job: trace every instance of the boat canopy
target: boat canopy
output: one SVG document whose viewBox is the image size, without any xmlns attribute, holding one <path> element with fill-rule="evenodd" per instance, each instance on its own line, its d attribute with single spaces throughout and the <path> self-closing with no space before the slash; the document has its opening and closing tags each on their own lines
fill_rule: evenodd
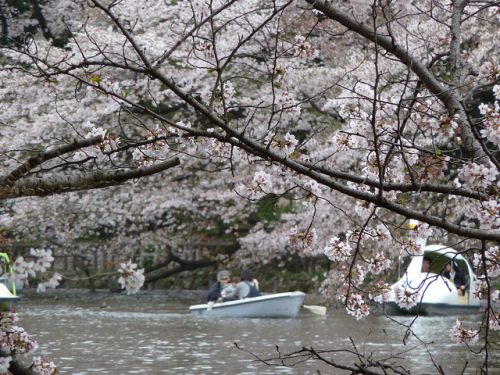
<svg viewBox="0 0 500 375">
<path fill-rule="evenodd" d="M 475 280 L 476 277 L 467 259 L 456 250 L 448 246 L 441 244 L 433 244 L 425 246 L 423 254 L 403 257 L 412 261 L 409 264 L 405 261 L 406 267 L 402 266 L 406 271 L 407 278 L 412 280 L 418 278 L 420 274 L 424 256 L 431 257 L 432 263 L 431 272 L 437 274 L 441 274 L 444 270 L 446 264 L 453 260 L 457 262 L 459 266 L 459 268 L 465 271 L 470 280 Z"/>
</svg>

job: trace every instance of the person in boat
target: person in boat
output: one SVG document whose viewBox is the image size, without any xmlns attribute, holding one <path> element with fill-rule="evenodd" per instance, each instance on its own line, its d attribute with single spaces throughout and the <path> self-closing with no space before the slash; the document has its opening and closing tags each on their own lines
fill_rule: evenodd
<svg viewBox="0 0 500 375">
<path fill-rule="evenodd" d="M 424 256 L 422 266 L 421 272 L 424 273 L 429 273 L 431 269 L 432 264 L 432 260 L 430 257 Z"/>
<path fill-rule="evenodd" d="M 221 297 L 223 298 L 234 291 L 237 285 L 241 280 L 240 277 L 236 276 L 233 276 L 230 283 L 227 284 L 225 288 L 221 291 Z"/>
<path fill-rule="evenodd" d="M 258 284 L 257 280 L 254 278 L 253 273 L 250 269 L 246 269 L 242 271 L 240 278 L 242 280 L 237 284 L 233 292 L 226 295 L 223 299 L 223 301 L 228 301 L 247 298 L 251 298 L 261 296 L 261 294 L 257 286 Z"/>
<path fill-rule="evenodd" d="M 465 294 L 466 286 L 466 280 L 464 274 L 460 271 L 458 267 L 458 263 L 454 260 L 446 264 L 446 269 L 442 276 L 447 278 L 454 283 L 457 289 L 458 295 L 462 296 Z"/>
<path fill-rule="evenodd" d="M 222 270 L 217 273 L 217 282 L 212 285 L 208 292 L 206 299 L 207 302 L 217 301 L 221 298 L 223 294 L 227 294 L 226 292 L 226 288 L 229 288 L 230 273 L 226 270 Z"/>
</svg>

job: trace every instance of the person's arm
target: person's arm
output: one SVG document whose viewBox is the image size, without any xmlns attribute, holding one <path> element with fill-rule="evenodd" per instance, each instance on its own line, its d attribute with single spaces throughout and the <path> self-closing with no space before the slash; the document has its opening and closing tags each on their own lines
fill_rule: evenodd
<svg viewBox="0 0 500 375">
<path fill-rule="evenodd" d="M 239 296 L 241 292 L 241 283 L 238 283 L 235 288 L 226 295 L 223 297 L 226 299 L 237 297 L 239 297 Z"/>
<path fill-rule="evenodd" d="M 243 282 L 240 282 L 236 285 L 235 290 L 225 297 L 227 299 L 236 297 L 239 299 L 241 299 L 247 296 L 249 291 L 249 287 L 246 282 L 242 281 Z"/>
</svg>

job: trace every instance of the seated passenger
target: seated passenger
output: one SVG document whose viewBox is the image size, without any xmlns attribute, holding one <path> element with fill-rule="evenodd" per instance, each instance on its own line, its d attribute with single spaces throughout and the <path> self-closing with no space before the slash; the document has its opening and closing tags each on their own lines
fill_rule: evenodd
<svg viewBox="0 0 500 375">
<path fill-rule="evenodd" d="M 221 292 L 221 297 L 226 297 L 226 296 L 234 291 L 237 285 L 241 280 L 240 277 L 236 276 L 232 276 L 234 277 L 230 280 L 232 281 L 226 285 Z"/>
<path fill-rule="evenodd" d="M 424 273 L 429 273 L 431 269 L 432 261 L 430 257 L 424 256 L 422 266 L 421 272 Z"/>
<path fill-rule="evenodd" d="M 209 291 L 207 295 L 206 301 L 208 302 L 215 301 L 222 297 L 222 293 L 228 285 L 229 279 L 230 279 L 230 275 L 229 271 L 225 270 L 223 270 L 218 272 L 217 277 L 217 282 L 213 284 Z"/>
<path fill-rule="evenodd" d="M 240 299 L 256 297 L 261 296 L 261 294 L 256 286 L 256 280 L 254 279 L 252 271 L 248 269 L 244 269 L 241 274 L 241 280 L 236 286 L 233 292 L 229 293 L 224 297 L 224 301 L 228 301 Z"/>
<path fill-rule="evenodd" d="M 465 294 L 466 284 L 466 280 L 464 275 L 458 268 L 458 263 L 455 261 L 447 263 L 445 273 L 444 271 L 443 276 L 447 278 L 455 284 L 459 296 L 463 296 Z"/>
</svg>

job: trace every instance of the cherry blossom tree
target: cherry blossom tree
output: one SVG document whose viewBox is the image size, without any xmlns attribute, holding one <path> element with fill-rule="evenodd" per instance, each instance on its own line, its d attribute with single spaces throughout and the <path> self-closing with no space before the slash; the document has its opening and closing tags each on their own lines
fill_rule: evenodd
<svg viewBox="0 0 500 375">
<path fill-rule="evenodd" d="M 31 15 L 12 10 L 2 15 L 2 74 L 1 166 L 2 225 L 21 236 L 42 221 L 48 223 L 38 232 L 41 237 L 52 231 L 63 242 L 89 234 L 98 227 L 125 238 L 140 237 L 135 245 L 143 246 L 163 236 L 178 212 L 191 218 L 220 220 L 227 233 L 239 233 L 238 263 L 285 262 L 293 255 L 329 258 L 333 265 L 321 289 L 328 296 L 340 299 L 349 313 L 359 319 L 369 314 L 368 298 L 384 301 L 388 287 L 383 276 L 396 256 L 421 252 L 417 238 L 435 235 L 475 260 L 484 281 L 479 292 L 487 299 L 486 320 L 478 333 L 457 323 L 450 334 L 454 342 L 483 335 L 486 354 L 490 348 L 489 329 L 498 329 L 498 314 L 491 305 L 498 294 L 491 280 L 498 276 L 500 211 L 499 204 L 499 113 L 498 16 L 496 2 L 471 0 L 394 2 L 389 0 L 337 2 L 323 0 L 291 1 L 188 1 L 147 3 L 128 1 L 51 1 Z M 285 207 L 278 220 L 257 222 L 240 233 L 242 225 L 263 199 L 272 199 L 277 207 Z M 75 215 L 75 222 L 41 220 L 51 213 L 79 211 L 89 215 Z M 122 276 L 136 269 L 125 261 L 132 248 L 117 246 L 123 257 Z M 400 291 L 401 305 L 410 306 L 416 300 L 411 291 Z M 423 223 L 413 230 L 404 229 L 409 218 Z M 178 174 L 159 173 L 177 165 Z M 93 193 L 80 191 L 122 185 Z M 65 10 L 63 19 L 50 9 Z M 129 180 L 155 175 L 134 184 Z M 482 371 L 488 372 L 488 354 Z M 143 278 L 133 272 L 135 282 Z"/>
</svg>

